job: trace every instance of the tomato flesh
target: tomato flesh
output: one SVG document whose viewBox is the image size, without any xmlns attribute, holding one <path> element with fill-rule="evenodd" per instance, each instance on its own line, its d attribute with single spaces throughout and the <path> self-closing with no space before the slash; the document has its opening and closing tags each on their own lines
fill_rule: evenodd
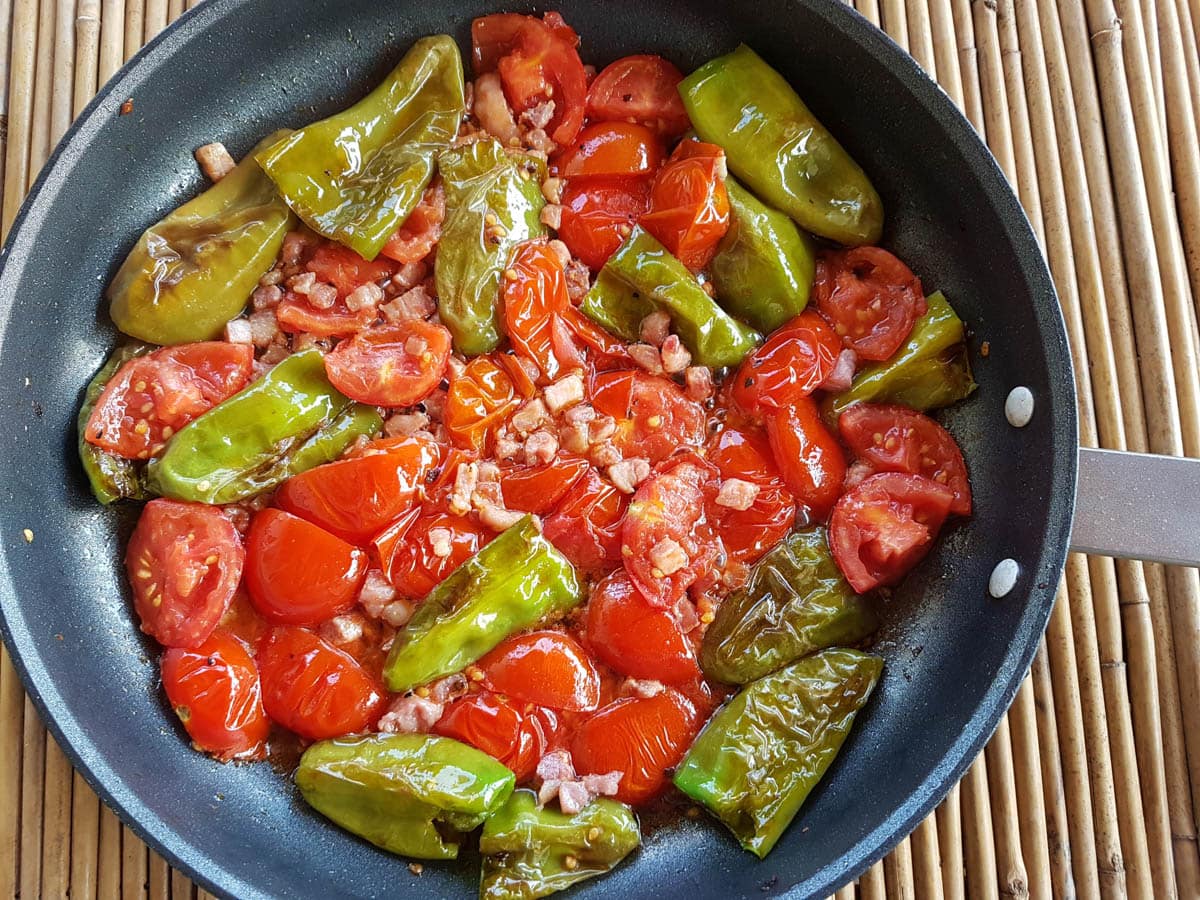
<svg viewBox="0 0 1200 900">
<path fill-rule="evenodd" d="M 599 72 L 589 87 L 587 97 L 587 115 L 594 121 L 639 122 L 668 139 L 680 136 L 692 126 L 678 91 L 678 85 L 683 77 L 679 69 L 663 57 L 655 55 L 633 55 L 616 60 Z"/>
<path fill-rule="evenodd" d="M 501 470 L 501 487 L 505 506 L 510 509 L 546 516 L 555 510 L 571 489 L 590 469 L 589 463 L 584 459 L 561 454 L 548 464 L 535 466 L 519 465 Z"/>
<path fill-rule="evenodd" d="M 324 357 L 326 372 L 332 384 L 349 397 L 360 402 L 383 407 L 406 407 L 423 400 L 438 386 L 446 370 L 451 348 L 451 335 L 443 325 L 417 319 L 387 324 L 365 330 L 342 342 Z"/>
<path fill-rule="evenodd" d="M 583 179 L 601 177 L 635 177 L 652 176 L 662 163 L 664 155 L 661 139 L 646 126 L 628 122 L 601 122 L 587 126 L 581 131 L 575 144 L 560 154 L 554 161 L 557 176 L 570 179 Z"/>
<path fill-rule="evenodd" d="M 306 298 L 289 291 L 276 308 L 276 321 L 283 332 L 295 334 L 311 334 L 318 338 L 343 337 L 350 336 L 371 325 L 376 317 L 375 311 L 369 308 L 353 311 L 341 299 L 328 309 L 313 307 Z"/>
<path fill-rule="evenodd" d="M 442 224 L 445 216 L 445 193 L 440 180 L 435 180 L 425 191 L 421 200 L 397 231 L 379 251 L 382 256 L 402 264 L 416 263 L 427 257 L 440 237 Z"/>
<path fill-rule="evenodd" d="M 747 564 L 754 562 L 790 532 L 795 520 L 795 499 L 787 489 L 779 469 L 775 462 L 766 436 L 756 428 L 742 428 L 726 427 L 710 442 L 708 458 L 718 469 L 722 479 L 737 479 L 751 483 L 759 490 L 750 507 L 742 510 L 710 502 L 708 513 L 731 560 Z"/>
<path fill-rule="evenodd" d="M 838 498 L 845 478 L 846 462 L 844 453 L 836 438 L 823 422 L 816 404 L 809 398 L 801 398 L 787 407 L 776 410 L 766 416 L 766 426 L 769 443 L 786 485 L 798 501 L 807 508 L 810 521 L 824 521 Z"/>
<path fill-rule="evenodd" d="M 494 691 L 516 701 L 562 710 L 581 712 L 594 710 L 600 703 L 600 677 L 595 665 L 579 643 L 561 631 L 539 630 L 508 638 L 479 660 L 477 664 L 484 674 L 484 683 Z"/>
<path fill-rule="evenodd" d="M 597 574 L 621 561 L 621 530 L 624 515 L 629 503 L 628 495 L 623 494 L 590 467 L 587 473 L 570 488 L 559 504 L 557 509 L 543 524 L 543 535 L 578 569 L 587 574 Z"/>
<path fill-rule="evenodd" d="M 767 341 L 744 359 L 732 379 L 731 397 L 744 411 L 752 413 L 785 407 L 811 394 L 831 375 L 843 350 L 842 341 L 817 312 L 806 310 L 771 334 Z"/>
<path fill-rule="evenodd" d="M 527 712 L 517 709 L 495 694 L 486 692 L 468 695 L 450 703 L 433 729 L 434 733 L 464 742 L 494 757 L 513 771 L 519 784 L 534 775 L 538 762 L 547 750 L 559 727 L 558 718 L 550 709 L 533 708 Z"/>
<path fill-rule="evenodd" d="M 715 145 L 686 140 L 680 143 L 668 161 L 658 172 L 651 188 L 649 210 L 640 220 L 640 224 L 691 270 L 698 271 L 708 265 L 730 224 L 730 206 L 723 178 L 719 173 L 724 167 L 724 151 Z"/>
<path fill-rule="evenodd" d="M 357 288 L 366 283 L 378 283 L 390 277 L 397 269 L 395 262 L 387 258 L 368 261 L 352 249 L 334 241 L 323 241 L 306 264 L 306 269 L 316 275 L 318 281 L 332 284 L 337 290 L 339 300 L 343 300 Z"/>
<path fill-rule="evenodd" d="M 892 357 L 908 337 L 915 322 L 927 309 L 921 282 L 906 265 L 889 252 L 877 247 L 858 247 L 824 254 L 818 260 L 812 295 L 820 312 L 830 321 L 845 344 L 863 359 L 881 361 Z"/>
<path fill-rule="evenodd" d="M 693 648 L 670 611 L 651 605 L 634 586 L 625 572 L 617 571 L 593 588 L 587 607 L 586 629 L 588 644 L 599 659 L 624 675 L 676 685 L 691 684 L 701 677 Z"/>
<path fill-rule="evenodd" d="M 568 247 L 573 255 L 594 271 L 599 270 L 613 253 L 620 247 L 632 228 L 649 208 L 650 179 L 610 178 L 591 178 L 581 182 L 569 182 L 561 197 L 562 213 L 557 235 Z"/>
<path fill-rule="evenodd" d="M 470 517 L 457 515 L 427 508 L 402 518 L 375 538 L 374 543 L 382 563 L 385 575 L 402 596 L 412 599 L 422 599 L 447 576 L 489 541 L 494 535 Z M 445 557 L 437 554 L 431 533 L 438 529 L 445 531 L 450 551 Z"/>
<path fill-rule="evenodd" d="M 624 456 L 646 458 L 655 463 L 674 453 L 680 446 L 701 446 L 705 439 L 706 416 L 702 406 L 686 396 L 680 387 L 671 380 L 636 370 L 618 370 L 598 374 L 592 381 L 590 399 L 597 412 L 614 417 L 618 428 L 612 439 L 614 445 Z"/>
<path fill-rule="evenodd" d="M 471 360 L 460 374 L 451 377 L 444 416 L 444 424 L 453 443 L 465 449 L 484 450 L 490 445 L 494 431 L 504 422 L 520 402 L 513 380 L 507 369 L 491 356 L 478 356 Z"/>
</svg>

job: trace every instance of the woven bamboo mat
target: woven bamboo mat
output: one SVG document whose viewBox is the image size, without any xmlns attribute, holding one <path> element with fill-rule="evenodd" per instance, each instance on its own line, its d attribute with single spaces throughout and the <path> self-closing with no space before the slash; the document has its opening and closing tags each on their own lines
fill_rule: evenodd
<svg viewBox="0 0 1200 900">
<path fill-rule="evenodd" d="M 1197 306 L 1200 302 L 1200 44 L 1200 0 L 857 0 L 857 9 L 911 53 L 966 113 L 1012 181 L 1045 249 L 1059 292 L 1075 359 L 1082 442 L 1086 445 L 1200 457 L 1200 378 Z M 1045 640 L 1012 708 L 986 749 L 939 809 L 887 858 L 837 899 L 1055 897 L 1200 898 L 1200 574 L 1194 571 L 1074 555 L 1069 561 Z M 124 827 L 71 768 L 25 697 L 6 653 L 0 652 L 0 898 L 207 898 Z M 1 225 L 6 233 L 27 189 L 72 118 L 127 58 L 196 0 L 0 0 L 1 113 L 7 117 Z"/>
</svg>

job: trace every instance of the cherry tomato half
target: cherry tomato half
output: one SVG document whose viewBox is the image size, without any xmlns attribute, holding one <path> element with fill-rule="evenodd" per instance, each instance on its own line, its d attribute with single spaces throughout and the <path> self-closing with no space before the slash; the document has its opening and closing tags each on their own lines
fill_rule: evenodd
<svg viewBox="0 0 1200 900">
<path fill-rule="evenodd" d="M 677 685 L 691 684 L 701 677 L 693 648 L 671 611 L 651 605 L 634 586 L 625 572 L 618 570 L 598 584 L 593 590 L 587 605 L 586 631 L 588 643 L 599 659 L 623 675 Z"/>
<path fill-rule="evenodd" d="M 562 710 L 581 712 L 594 710 L 600 703 L 600 677 L 593 662 L 581 645 L 566 633 L 550 630 L 539 630 L 508 638 L 479 660 L 477 664 L 484 674 L 484 683 L 494 691 L 517 701 Z"/>
<path fill-rule="evenodd" d="M 824 254 L 818 260 L 812 294 L 820 311 L 832 324 L 844 343 L 864 359 L 877 361 L 889 359 L 907 339 L 915 322 L 927 309 L 921 282 L 904 263 L 887 251 L 877 247 L 858 247 Z"/>
<path fill-rule="evenodd" d="M 440 237 L 442 224 L 445 216 L 445 195 L 441 180 L 437 179 L 426 188 L 421 200 L 397 231 L 380 250 L 381 255 L 401 264 L 414 263 L 424 259 L 431 251 Z"/>
<path fill-rule="evenodd" d="M 352 249 L 334 241 L 323 241 L 306 264 L 306 269 L 316 275 L 318 281 L 331 284 L 338 290 L 338 299 L 342 300 L 360 286 L 366 283 L 377 283 L 391 276 L 397 269 L 395 262 L 387 258 L 368 261 Z"/>
<path fill-rule="evenodd" d="M 368 307 L 352 312 L 343 300 L 339 300 L 329 309 L 315 307 L 304 297 L 289 291 L 276 308 L 276 320 L 281 330 L 290 334 L 307 333 L 322 338 L 350 336 L 372 324 L 376 317 L 375 311 Z"/>
<path fill-rule="evenodd" d="M 830 376 L 843 349 L 842 341 L 819 314 L 811 310 L 806 310 L 772 333 L 767 341 L 744 359 L 732 380 L 732 397 L 739 407 L 750 413 L 789 406 L 797 400 L 810 395 Z"/>
<path fill-rule="evenodd" d="M 633 177 L 652 176 L 661 164 L 665 155 L 661 140 L 653 131 L 642 125 L 626 122 L 601 122 L 588 126 L 581 131 L 575 144 L 561 153 L 553 162 L 559 177 L 576 180 L 599 177 Z"/>
<path fill-rule="evenodd" d="M 687 397 L 675 382 L 637 370 L 618 370 L 600 373 L 592 380 L 590 400 L 597 411 L 617 420 L 617 430 L 612 442 L 624 456 L 648 458 L 652 464 L 669 456 L 681 446 L 701 446 L 705 440 L 706 417 L 703 407 Z"/>
<path fill-rule="evenodd" d="M 678 68 L 658 55 L 634 55 L 619 59 L 605 67 L 595 78 L 588 89 L 587 114 L 591 120 L 639 122 L 667 138 L 679 137 L 692 126 L 678 91 L 678 85 L 683 77 Z"/>
<path fill-rule="evenodd" d="M 562 499 L 556 511 L 543 523 L 543 535 L 578 569 L 587 574 L 597 574 L 614 565 L 620 565 L 621 527 L 629 499 L 590 467 L 584 477 L 577 481 Z"/>
<path fill-rule="evenodd" d="M 464 742 L 494 757 L 513 771 L 519 784 L 533 775 L 538 762 L 547 750 L 559 727 L 558 718 L 550 709 L 534 708 L 527 712 L 517 709 L 493 693 L 484 692 L 461 697 L 448 705 L 441 718 L 433 727 L 434 733 Z"/>
<path fill-rule="evenodd" d="M 826 427 L 814 402 L 808 397 L 800 398 L 789 406 L 774 411 L 766 416 L 766 428 L 771 449 L 788 488 L 799 502 L 808 508 L 810 521 L 824 521 L 839 496 L 846 472 L 846 462 L 843 450 L 832 432 Z"/>
<path fill-rule="evenodd" d="M 648 179 L 592 179 L 568 184 L 562 195 L 562 213 L 557 235 L 568 247 L 573 255 L 594 271 L 599 269 L 620 246 L 649 206 L 650 184 Z"/>
<path fill-rule="evenodd" d="M 417 319 L 385 324 L 365 330 L 342 342 L 324 357 L 325 369 L 331 383 L 343 393 L 360 402 L 383 407 L 406 407 L 421 401 L 438 386 L 446 370 L 451 348 L 451 333 L 442 325 Z"/>
<path fill-rule="evenodd" d="M 737 479 L 752 483 L 758 492 L 748 509 L 738 509 L 711 502 L 707 512 L 730 558 L 734 561 L 748 564 L 754 562 L 789 533 L 795 521 L 795 499 L 786 487 L 765 435 L 759 429 L 726 427 L 710 442 L 708 458 L 718 469 L 723 479 Z"/>
<path fill-rule="evenodd" d="M 507 418 L 520 402 L 514 383 L 507 369 L 494 356 L 484 355 L 473 358 L 461 373 L 451 377 L 444 416 L 444 424 L 454 444 L 465 449 L 483 450 L 490 445 L 493 433 Z"/>
<path fill-rule="evenodd" d="M 535 466 L 521 465 L 501 469 L 501 487 L 505 505 L 509 509 L 545 516 L 554 511 L 573 486 L 589 471 L 590 465 L 585 459 L 563 455 L 559 455 L 548 464 Z"/>
<path fill-rule="evenodd" d="M 711 260 L 730 223 L 730 207 L 722 173 L 724 169 L 724 151 L 716 145 L 687 140 L 680 143 L 656 176 L 651 189 L 649 211 L 641 217 L 640 224 L 693 272 L 703 269 Z"/>
<path fill-rule="evenodd" d="M 403 517 L 375 538 L 374 544 L 379 554 L 385 575 L 402 596 L 412 599 L 422 599 L 440 582 L 490 540 L 494 535 L 470 517 L 455 515 L 427 507 Z M 439 555 L 438 548 L 449 547 L 448 555 Z"/>
</svg>

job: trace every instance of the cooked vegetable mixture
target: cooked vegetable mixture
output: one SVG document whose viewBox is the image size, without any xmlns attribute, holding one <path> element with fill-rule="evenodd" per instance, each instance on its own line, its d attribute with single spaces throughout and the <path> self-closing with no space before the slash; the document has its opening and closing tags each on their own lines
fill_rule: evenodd
<svg viewBox="0 0 1200 900">
<path fill-rule="evenodd" d="M 144 232 L 108 288 L 113 322 L 129 337 L 88 386 L 79 418 L 81 462 L 99 502 L 146 501 L 125 557 L 140 627 L 160 644 L 163 689 L 195 747 L 221 760 L 257 760 L 290 741 L 304 750 L 294 777 L 304 800 L 341 827 L 406 858 L 452 859 L 481 827 L 482 898 L 538 898 L 614 868 L 642 842 L 635 807 L 675 789 L 708 809 L 753 854 L 767 855 L 830 766 L 881 675 L 883 660 L 863 650 L 877 626 L 873 605 L 928 553 L 947 518 L 972 512 L 967 467 L 952 436 L 925 414 L 965 398 L 974 389 L 961 319 L 901 261 L 879 245 L 885 213 L 872 183 L 779 74 L 745 45 L 685 76 L 661 56 L 627 56 L 598 71 L 580 61 L 578 35 L 556 13 L 477 18 L 468 82 L 456 43 L 446 35 L 420 39 L 365 99 L 328 119 L 267 137 L 236 165 L 219 143 L 196 153 L 214 185 Z"/>
</svg>

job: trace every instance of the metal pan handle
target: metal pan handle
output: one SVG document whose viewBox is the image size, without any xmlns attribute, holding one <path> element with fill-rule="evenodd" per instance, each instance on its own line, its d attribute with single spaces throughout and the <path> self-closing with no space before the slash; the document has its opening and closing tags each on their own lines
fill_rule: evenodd
<svg viewBox="0 0 1200 900">
<path fill-rule="evenodd" d="M 1200 566 L 1200 460 L 1176 457 L 1080 448 L 1076 505 L 1071 544 L 1072 551 L 1122 558 L 1130 558 L 1175 565 Z"/>
</svg>

